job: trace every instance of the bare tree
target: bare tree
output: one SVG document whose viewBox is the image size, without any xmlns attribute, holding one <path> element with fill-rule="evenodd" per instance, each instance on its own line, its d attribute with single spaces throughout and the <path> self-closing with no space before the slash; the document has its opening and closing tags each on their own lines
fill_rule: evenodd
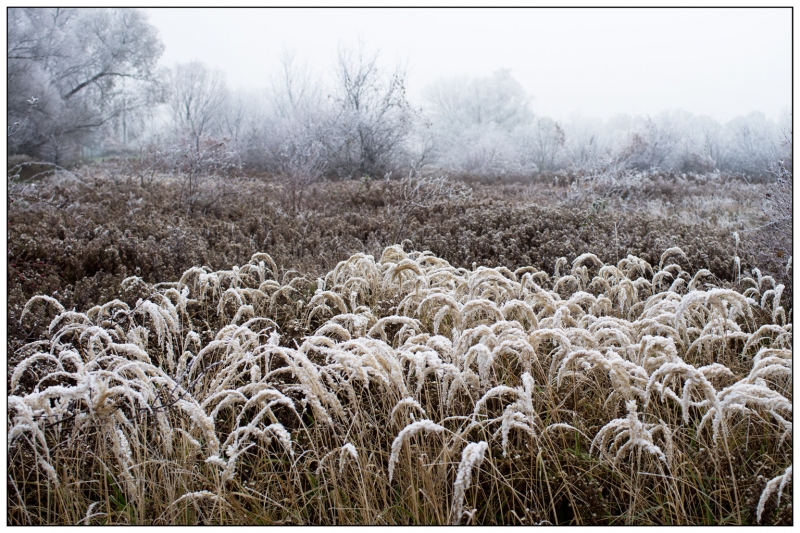
<svg viewBox="0 0 800 533">
<path fill-rule="evenodd" d="M 324 156 L 326 150 L 320 142 L 308 136 L 307 132 L 295 131 L 287 137 L 281 145 L 278 156 L 277 175 L 283 179 L 286 199 L 294 211 L 302 209 L 308 188 L 322 180 L 327 167 L 327 162 Z"/>
<path fill-rule="evenodd" d="M 776 181 L 771 192 L 767 194 L 767 204 L 765 211 L 770 219 L 770 222 L 786 244 L 791 248 L 793 233 L 792 229 L 793 219 L 793 173 L 791 161 L 780 160 L 771 164 L 767 169 Z M 791 139 L 787 142 L 791 145 Z"/>
<path fill-rule="evenodd" d="M 637 170 L 648 170 L 656 168 L 669 168 L 669 159 L 675 154 L 683 135 L 671 118 L 666 113 L 654 119 L 647 115 L 642 126 L 630 135 L 627 144 L 616 154 L 616 159 L 626 167 Z"/>
<path fill-rule="evenodd" d="M 608 155 L 610 151 L 610 140 L 603 130 L 603 122 L 598 119 L 587 119 L 575 114 L 565 126 L 565 140 L 564 149 L 566 166 L 581 174 L 589 173 L 609 159 Z"/>
<path fill-rule="evenodd" d="M 564 148 L 565 142 L 565 133 L 559 124 L 548 117 L 540 117 L 535 122 L 530 142 L 530 149 L 533 155 L 533 160 L 540 171 L 551 171 L 555 169 L 558 162 L 558 158 Z"/>
<path fill-rule="evenodd" d="M 406 74 L 404 69 L 398 66 L 390 74 L 383 74 L 378 65 L 378 53 L 368 54 L 360 42 L 356 50 L 340 47 L 337 68 L 337 89 L 335 93 L 336 115 L 333 126 L 334 136 L 329 142 L 333 169 L 342 176 L 369 175 L 384 175 L 401 165 L 408 156 L 405 143 L 413 128 L 416 115 L 406 98 Z"/>
<path fill-rule="evenodd" d="M 324 178 L 328 165 L 328 158 L 331 147 L 332 130 L 335 125 L 335 115 L 321 97 L 321 86 L 312 76 L 307 64 L 299 62 L 291 52 L 283 51 L 281 58 L 281 69 L 274 78 L 268 94 L 270 106 L 269 127 L 263 142 L 263 148 L 268 161 L 267 168 L 283 181 L 285 199 L 293 210 L 301 209 L 308 187 Z"/>
<path fill-rule="evenodd" d="M 173 125 L 178 134 L 188 136 L 198 152 L 200 151 L 201 138 L 205 135 L 209 134 L 211 129 L 216 126 L 223 106 L 228 96 L 228 92 L 223 73 L 218 70 L 210 70 L 200 62 L 191 62 L 176 65 L 169 74 L 167 86 L 167 103 L 172 116 Z"/>
<path fill-rule="evenodd" d="M 727 162 L 727 155 L 724 150 L 723 129 L 719 123 L 708 117 L 700 117 L 697 122 L 700 132 L 700 137 L 698 141 L 700 153 L 714 163 L 714 168 L 723 168 Z"/>
<path fill-rule="evenodd" d="M 314 81 L 311 71 L 306 63 L 300 63 L 292 52 L 284 50 L 281 56 L 281 70 L 273 79 L 270 91 L 271 102 L 278 118 L 285 119 L 292 119 L 296 120 L 317 114 L 321 106 L 320 91 L 320 85 Z"/>
</svg>

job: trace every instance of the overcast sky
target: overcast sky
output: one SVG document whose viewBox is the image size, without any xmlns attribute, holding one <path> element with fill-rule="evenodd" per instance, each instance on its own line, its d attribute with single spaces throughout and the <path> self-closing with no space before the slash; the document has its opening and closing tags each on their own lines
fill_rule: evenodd
<svg viewBox="0 0 800 533">
<path fill-rule="evenodd" d="M 408 95 L 417 100 L 425 85 L 443 76 L 486 76 L 498 69 L 507 68 L 533 98 L 534 112 L 563 120 L 576 112 L 585 117 L 608 118 L 618 113 L 655 114 L 667 109 L 681 109 L 723 121 L 758 110 L 774 119 L 791 107 L 791 9 L 708 9 L 567 9 L 415 9 L 313 8 L 273 9 L 147 8 L 150 22 L 159 29 L 165 48 L 161 64 L 168 65 L 197 59 L 226 72 L 229 87 L 264 88 L 278 68 L 282 51 L 286 49 L 321 74 L 331 75 L 339 43 L 352 46 L 361 37 L 369 50 L 379 49 L 381 61 L 387 68 L 401 62 L 408 65 Z"/>
</svg>

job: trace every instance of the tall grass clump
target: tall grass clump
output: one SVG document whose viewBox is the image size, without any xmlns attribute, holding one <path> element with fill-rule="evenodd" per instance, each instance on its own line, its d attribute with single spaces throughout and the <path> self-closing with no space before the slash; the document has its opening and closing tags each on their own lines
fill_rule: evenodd
<svg viewBox="0 0 800 533">
<path fill-rule="evenodd" d="M 631 254 L 610 265 L 590 253 L 556 261 L 553 272 L 531 267 L 457 268 L 435 254 L 389 246 L 380 257 L 357 253 L 317 279 L 282 269 L 264 252 L 226 271 L 193 266 L 176 281 L 152 284 L 133 276 L 122 287 L 142 294 L 134 304 L 116 298 L 81 311 L 67 309 L 54 297 L 36 296 L 27 303 L 18 322 L 29 341 L 16 352 L 8 380 L 8 522 L 16 524 L 768 524 L 792 522 L 792 309 L 781 306 L 782 285 L 759 274 L 725 284 L 708 271 L 690 272 L 684 251 L 671 247 L 653 264 Z"/>
</svg>

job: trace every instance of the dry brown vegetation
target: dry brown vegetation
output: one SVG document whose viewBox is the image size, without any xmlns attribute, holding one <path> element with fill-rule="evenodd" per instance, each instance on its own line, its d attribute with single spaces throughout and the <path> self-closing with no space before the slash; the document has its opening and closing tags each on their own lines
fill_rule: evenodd
<svg viewBox="0 0 800 533">
<path fill-rule="evenodd" d="M 363 252 L 378 256 L 385 247 L 407 240 L 407 249 L 429 250 L 458 267 L 491 266 L 552 268 L 559 257 L 572 259 L 589 250 L 606 262 L 615 262 L 631 253 L 652 263 L 669 247 L 677 246 L 686 252 L 691 269 L 706 268 L 722 280 L 734 280 L 734 255 L 741 256 L 743 272 L 755 265 L 787 286 L 786 298 L 792 292 L 783 270 L 792 248 L 761 247 L 758 264 L 747 250 L 749 234 L 742 233 L 738 250 L 732 233 L 741 225 L 761 214 L 752 197 L 765 194 L 766 188 L 754 193 L 740 181 L 684 179 L 674 175 L 627 185 L 580 184 L 566 175 L 543 176 L 538 183 L 489 184 L 456 182 L 446 193 L 430 194 L 428 198 L 403 181 L 326 182 L 309 187 L 298 206 L 292 188 L 275 181 L 238 179 L 206 184 L 200 210 L 190 215 L 182 204 L 180 184 L 166 180 L 141 187 L 139 177 L 92 170 L 32 182 L 13 191 L 8 211 L 8 315 L 12 339 L 26 336 L 16 325 L 23 305 L 36 293 L 57 297 L 66 307 L 82 309 L 117 297 L 122 279 L 135 274 L 151 284 L 175 279 L 194 265 L 221 269 L 246 262 L 255 252 L 268 251 L 282 270 L 294 269 L 317 277 L 354 253 Z"/>
<path fill-rule="evenodd" d="M 741 225 L 759 225 L 753 187 L 726 176 L 639 175 L 605 181 L 565 175 L 543 177 L 538 183 L 470 184 L 429 179 L 322 183 L 298 193 L 277 180 L 235 178 L 204 183 L 190 214 L 178 183 L 165 179 L 147 185 L 105 168 L 65 173 L 12 190 L 9 209 L 8 514 L 9 523 L 488 524 L 711 524 L 792 523 L 792 320 L 790 270 L 756 263 L 746 233 L 731 235 Z M 792 251 L 776 247 L 783 262 Z"/>
</svg>

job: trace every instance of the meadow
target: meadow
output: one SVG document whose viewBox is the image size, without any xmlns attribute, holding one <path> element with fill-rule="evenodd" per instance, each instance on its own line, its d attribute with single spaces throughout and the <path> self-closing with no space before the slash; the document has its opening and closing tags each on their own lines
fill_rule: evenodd
<svg viewBox="0 0 800 533">
<path fill-rule="evenodd" d="M 516 181 L 434 178 L 329 181 L 301 186 L 265 176 L 238 176 L 202 181 L 188 194 L 185 180 L 167 176 L 149 180 L 113 162 L 12 184 L 8 209 L 8 522 L 12 524 L 792 524 L 792 247 L 762 229 L 767 220 L 758 201 L 773 189 L 735 175 L 630 172 L 587 176 L 564 171 Z"/>
</svg>

